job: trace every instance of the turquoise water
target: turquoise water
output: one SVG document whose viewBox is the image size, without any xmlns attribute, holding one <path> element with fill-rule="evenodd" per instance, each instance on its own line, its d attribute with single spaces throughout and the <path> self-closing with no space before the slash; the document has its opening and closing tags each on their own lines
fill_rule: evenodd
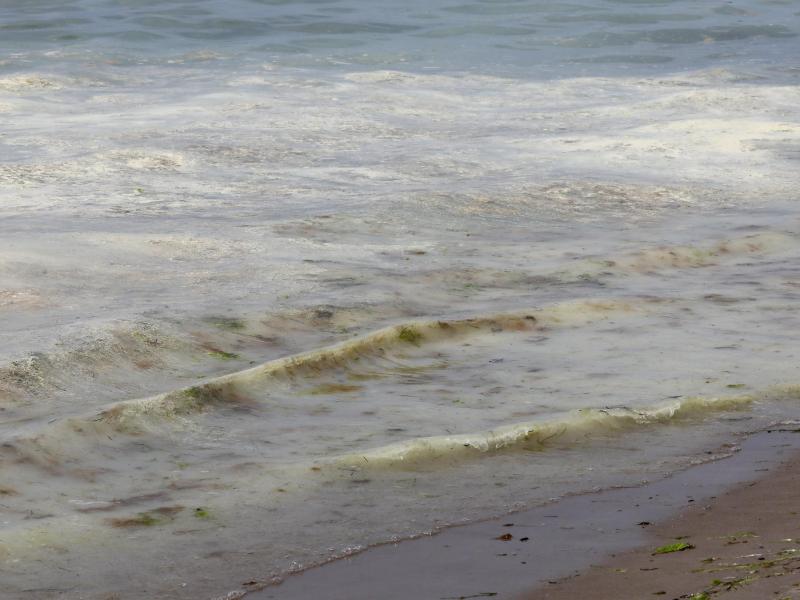
<svg viewBox="0 0 800 600">
<path fill-rule="evenodd" d="M 265 1 L 82 1 L 4 2 L 0 8 L 0 51 L 15 58 L 6 68 L 15 69 L 15 60 L 27 64 L 58 64 L 88 67 L 111 60 L 133 65 L 146 61 L 163 62 L 188 51 L 219 51 L 235 64 L 262 61 L 274 65 L 334 69 L 402 68 L 411 70 L 462 71 L 532 77 L 641 73 L 712 66 L 777 66 L 790 60 L 797 47 L 798 5 L 793 1 L 702 2 L 663 0 L 561 2 L 521 0 L 470 2 L 430 2 Z"/>
</svg>

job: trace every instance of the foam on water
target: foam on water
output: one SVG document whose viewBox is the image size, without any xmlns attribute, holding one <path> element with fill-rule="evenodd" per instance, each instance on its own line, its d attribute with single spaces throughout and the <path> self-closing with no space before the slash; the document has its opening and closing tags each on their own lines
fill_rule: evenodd
<svg viewBox="0 0 800 600">
<path fill-rule="evenodd" d="M 630 485 L 728 452 L 735 435 L 796 417 L 800 243 L 796 211 L 800 133 L 797 7 L 794 3 L 746 0 L 720 5 L 685 0 L 545 2 L 366 2 L 50 0 L 0 2 L 0 569 L 4 598 L 209 598 L 367 547 L 603 486 Z"/>
</svg>

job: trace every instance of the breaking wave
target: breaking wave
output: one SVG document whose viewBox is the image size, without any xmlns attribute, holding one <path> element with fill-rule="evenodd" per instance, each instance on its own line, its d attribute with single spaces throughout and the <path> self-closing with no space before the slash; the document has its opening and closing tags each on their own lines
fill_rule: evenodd
<svg viewBox="0 0 800 600">
<path fill-rule="evenodd" d="M 548 444 L 571 445 L 596 436 L 620 434 L 630 430 L 657 425 L 677 424 L 730 411 L 746 410 L 754 403 L 762 401 L 789 400 L 800 399 L 800 385 L 774 386 L 753 394 L 712 397 L 693 397 L 681 399 L 646 408 L 615 407 L 602 409 L 581 409 L 563 418 L 547 421 L 530 421 L 496 428 L 488 431 L 465 434 L 418 438 L 337 458 L 334 465 L 352 465 L 362 469 L 418 468 L 426 464 L 474 458 L 490 453 L 522 450 L 527 451 L 545 450 Z"/>
</svg>

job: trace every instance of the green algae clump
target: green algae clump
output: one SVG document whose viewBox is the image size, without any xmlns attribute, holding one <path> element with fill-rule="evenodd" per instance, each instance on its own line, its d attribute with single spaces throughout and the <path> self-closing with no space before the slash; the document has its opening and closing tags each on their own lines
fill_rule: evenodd
<svg viewBox="0 0 800 600">
<path fill-rule="evenodd" d="M 221 400 L 220 391 L 210 386 L 194 386 L 172 394 L 170 398 L 173 402 L 169 416 L 176 415 L 184 415 L 194 413 L 203 410 L 207 407 Z"/>
<path fill-rule="evenodd" d="M 182 511 L 184 507 L 180 506 L 165 506 L 146 512 L 141 512 L 131 517 L 123 518 L 113 518 L 108 520 L 109 524 L 114 527 L 121 528 L 149 527 L 158 525 L 173 521 L 178 513 Z"/>
<path fill-rule="evenodd" d="M 218 316 L 213 316 L 208 319 L 208 322 L 221 329 L 232 331 L 237 331 L 245 329 L 245 324 L 243 320 L 234 317 Z"/>
<path fill-rule="evenodd" d="M 409 326 L 404 326 L 399 329 L 397 336 L 399 340 L 419 346 L 420 343 L 423 338 L 422 334 L 414 328 Z"/>
<path fill-rule="evenodd" d="M 228 352 L 221 350 L 216 349 L 208 352 L 208 355 L 214 358 L 221 360 L 234 360 L 240 358 L 239 354 Z"/>
<path fill-rule="evenodd" d="M 206 520 L 211 518 L 210 512 L 205 508 L 201 507 L 197 507 L 194 511 L 194 517 L 200 519 Z"/>
<path fill-rule="evenodd" d="M 691 544 L 684 542 L 675 542 L 675 543 L 666 545 L 658 548 L 652 553 L 654 555 L 671 553 L 683 551 L 695 548 L 695 546 Z"/>
</svg>

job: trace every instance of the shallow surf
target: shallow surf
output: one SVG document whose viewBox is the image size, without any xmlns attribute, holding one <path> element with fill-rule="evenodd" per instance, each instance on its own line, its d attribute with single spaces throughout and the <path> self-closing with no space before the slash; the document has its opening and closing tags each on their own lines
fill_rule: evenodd
<svg viewBox="0 0 800 600">
<path fill-rule="evenodd" d="M 799 143 L 796 8 L 790 3 L 753 1 L 721 6 L 684 2 L 477 2 L 434 7 L 406 3 L 387 19 L 380 2 L 73 2 L 0 3 L 0 191 L 0 571 L 7 598 L 200 598 L 223 594 L 248 580 L 261 582 L 377 544 L 548 502 L 565 494 L 634 483 L 724 454 L 735 435 L 796 418 L 800 234 L 796 212 Z"/>
</svg>

